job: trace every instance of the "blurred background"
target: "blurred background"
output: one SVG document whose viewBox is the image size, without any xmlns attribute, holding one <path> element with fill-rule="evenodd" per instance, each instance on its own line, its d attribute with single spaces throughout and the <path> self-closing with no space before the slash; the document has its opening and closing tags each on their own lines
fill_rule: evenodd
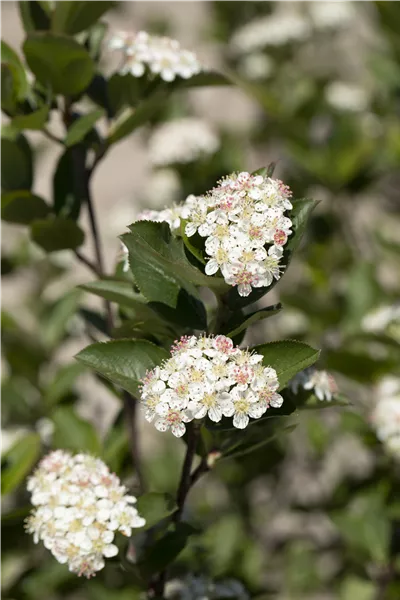
<svg viewBox="0 0 400 600">
<path fill-rule="evenodd" d="M 400 410 L 386 413 L 397 431 L 395 441 L 377 437 L 373 415 L 377 403 L 389 399 L 400 405 L 400 170 L 400 4 L 395 2 L 238 2 L 121 2 L 103 18 L 111 31 L 144 29 L 176 38 L 210 67 L 236 73 L 242 85 L 186 90 L 174 95 L 154 121 L 117 145 L 107 156 L 94 176 L 93 189 L 108 272 L 115 268 L 120 248 L 117 238 L 143 209 L 160 209 L 211 188 L 222 175 L 237 170 L 251 171 L 274 162 L 275 175 L 291 186 L 295 197 L 312 197 L 321 201 L 313 215 L 301 249 L 287 274 L 262 303 L 283 302 L 284 311 L 249 330 L 244 344 L 255 344 L 284 337 L 305 340 L 322 350 L 320 367 L 329 369 L 350 406 L 302 412 L 293 432 L 276 439 L 260 451 L 222 463 L 196 487 L 187 506 L 188 518 L 205 530 L 184 551 L 172 576 L 179 581 L 189 572 L 216 580 L 236 578 L 248 592 L 227 590 L 226 596 L 289 600 L 398 600 L 399 596 L 400 505 L 399 498 Z M 30 507 L 23 480 L 42 451 L 67 445 L 70 436 L 105 440 L 107 463 L 135 488 L 119 402 L 96 377 L 74 362 L 73 355 L 88 343 L 83 316 L 95 322 L 101 305 L 75 286 L 94 278 L 68 251 L 47 255 L 30 241 L 24 227 L 2 223 L 2 347 L 3 449 L 6 479 L 3 490 L 3 595 L 9 600 L 69 599 L 130 600 L 139 596 L 134 584 L 115 567 L 109 565 L 94 581 L 79 580 L 24 534 L 23 521 Z M 152 490 L 175 492 L 184 447 L 169 434 L 160 435 L 144 423 L 140 424 L 146 477 Z M 35 150 L 35 192 L 46 199 L 52 194 L 52 175 L 61 154 L 57 146 L 32 131 L 28 137 Z M 24 37 L 16 2 L 2 2 L 2 38 L 19 53 Z M 184 596 L 177 581 L 168 587 L 170 597 L 199 598 L 201 593 L 188 590 Z M 116 60 L 104 46 L 102 64 L 105 74 L 115 69 Z M 55 121 L 50 125 L 55 134 L 60 124 Z"/>
</svg>

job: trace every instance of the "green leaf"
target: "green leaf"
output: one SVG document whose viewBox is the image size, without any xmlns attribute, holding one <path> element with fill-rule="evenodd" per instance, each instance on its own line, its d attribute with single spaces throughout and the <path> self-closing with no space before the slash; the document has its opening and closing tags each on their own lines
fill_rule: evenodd
<svg viewBox="0 0 400 600">
<path fill-rule="evenodd" d="M 157 111 L 161 109 L 165 103 L 166 97 L 167 96 L 165 87 L 162 86 L 151 96 L 144 101 L 135 109 L 130 109 L 122 116 L 120 120 L 116 122 L 107 141 L 110 145 L 119 141 L 150 120 L 155 115 Z"/>
<path fill-rule="evenodd" d="M 12 492 L 24 479 L 38 459 L 40 453 L 41 445 L 39 434 L 30 433 L 15 443 L 10 450 L 9 449 L 2 459 L 3 465 L 1 479 L 1 486 L 2 494 L 6 494 Z"/>
<path fill-rule="evenodd" d="M 13 49 L 3 41 L 1 41 L 1 56 L 2 66 L 4 63 L 14 68 L 13 69 L 14 80 L 16 89 L 15 90 L 16 97 L 18 101 L 23 101 L 29 92 L 29 85 L 25 69 L 22 62 L 19 57 Z"/>
<path fill-rule="evenodd" d="M 61 217 L 75 220 L 79 217 L 81 206 L 87 199 L 87 187 L 81 185 L 82 182 L 77 180 L 77 176 L 75 171 L 75 167 L 77 160 L 80 164 L 84 164 L 86 159 L 86 150 L 82 145 L 78 145 L 73 148 L 69 148 L 61 155 L 57 164 L 53 180 L 53 204 L 55 213 Z"/>
<path fill-rule="evenodd" d="M 173 497 L 165 493 L 149 492 L 139 497 L 136 506 L 140 515 L 141 516 L 146 519 L 146 523 L 143 529 L 148 529 L 155 525 L 160 521 L 172 514 L 177 508 L 176 502 Z"/>
<path fill-rule="evenodd" d="M 82 293 L 80 290 L 72 289 L 58 299 L 51 308 L 49 307 L 41 321 L 41 338 L 45 347 L 51 349 L 56 347 L 66 334 L 67 325 L 71 318 L 77 311 Z"/>
<path fill-rule="evenodd" d="M 50 208 L 43 199 L 27 190 L 19 190 L 2 194 L 1 201 L 1 218 L 5 221 L 20 224 L 30 224 L 33 220 L 46 217 L 51 212 Z"/>
<path fill-rule="evenodd" d="M 47 121 L 49 114 L 49 106 L 43 105 L 42 107 L 28 114 L 24 115 L 19 115 L 14 117 L 11 122 L 12 127 L 19 130 L 41 130 L 44 126 Z"/>
<path fill-rule="evenodd" d="M 46 10 L 48 3 L 40 2 L 33 0 L 19 1 L 19 9 L 21 18 L 25 31 L 29 32 L 37 30 L 46 30 L 50 29 L 50 24 L 49 11 Z"/>
<path fill-rule="evenodd" d="M 18 101 L 16 92 L 17 90 L 15 70 L 13 66 L 2 62 L 1 67 L 1 108 L 6 114 L 13 115 L 17 110 L 17 105 Z"/>
<path fill-rule="evenodd" d="M 54 405 L 60 401 L 72 388 L 75 382 L 80 375 L 86 371 L 85 366 L 80 363 L 75 362 L 63 366 L 58 370 L 48 385 L 44 393 L 44 402 L 48 405 Z"/>
<path fill-rule="evenodd" d="M 272 342 L 257 346 L 251 349 L 264 356 L 263 365 L 271 367 L 276 370 L 280 386 L 279 389 L 283 389 L 286 385 L 293 377 L 297 373 L 312 365 L 318 360 L 320 352 L 305 343 L 293 340 L 283 340 L 285 341 Z"/>
<path fill-rule="evenodd" d="M 214 71 L 203 71 L 187 79 L 181 79 L 183 78 L 176 79 L 174 83 L 176 88 L 197 87 L 222 86 L 232 85 L 232 83 L 226 76 L 221 73 Z"/>
<path fill-rule="evenodd" d="M 145 375 L 147 370 L 151 369 L 169 357 L 169 354 L 163 349 L 147 341 L 141 340 L 134 341 L 130 340 L 119 340 L 102 343 L 96 343 L 87 347 L 77 354 L 75 358 L 82 363 L 98 372 L 102 376 L 119 385 L 126 390 L 134 395 L 138 394 L 140 382 Z"/>
<path fill-rule="evenodd" d="M 138 564 L 140 571 L 145 578 L 150 578 L 153 574 L 161 572 L 176 559 L 185 547 L 190 536 L 197 532 L 196 530 L 188 524 L 184 523 L 179 523 L 175 526 L 175 530 L 167 532 L 163 537 L 151 545 L 145 552 Z"/>
<path fill-rule="evenodd" d="M 84 233 L 80 228 L 73 220 L 61 218 L 52 218 L 54 219 L 39 220 L 33 221 L 31 225 L 31 236 L 33 240 L 47 252 L 51 252 L 66 249 L 75 249 L 83 243 L 84 239 Z"/>
<path fill-rule="evenodd" d="M 118 4 L 112 1 L 79 1 L 75 0 L 69 1 L 64 0 L 61 2 L 56 2 L 52 18 L 52 30 L 57 33 L 62 33 L 74 35 L 94 25 L 103 14 Z"/>
<path fill-rule="evenodd" d="M 206 264 L 206 260 L 201 249 L 196 247 L 192 242 L 193 238 L 190 238 L 186 235 L 185 230 L 187 221 L 181 218 L 180 231 L 180 235 L 183 241 L 185 246 L 194 257 L 201 263 L 205 265 Z M 204 244 L 204 242 L 202 239 L 201 243 Z M 192 237 L 195 237 L 199 234 L 197 234 Z"/>
<path fill-rule="evenodd" d="M 53 421 L 55 426 L 53 439 L 57 448 L 65 449 L 77 452 L 88 452 L 98 456 L 101 454 L 101 445 L 96 431 L 92 424 L 78 416 L 73 407 L 57 407 L 51 415 Z"/>
<path fill-rule="evenodd" d="M 141 294 L 134 291 L 133 284 L 127 281 L 106 279 L 102 280 L 98 280 L 88 283 L 80 285 L 79 287 L 89 292 L 112 302 L 116 302 L 117 304 L 139 310 L 145 310 L 147 315 L 154 315 L 153 311 L 147 308 L 146 300 Z"/>
<path fill-rule="evenodd" d="M 353 576 L 348 576 L 342 583 L 340 587 L 340 593 L 339 600 L 373 600 L 376 596 L 376 592 L 375 585 L 372 581 L 363 580 Z"/>
<path fill-rule="evenodd" d="M 288 216 L 292 221 L 292 227 L 293 233 L 289 236 L 288 241 L 284 248 L 284 253 L 281 262 L 284 272 L 286 272 L 292 258 L 293 254 L 297 249 L 305 231 L 308 219 L 312 211 L 318 203 L 317 201 L 306 199 L 292 201 L 293 207 Z M 249 305 L 258 300 L 272 289 L 278 281 L 274 280 L 270 286 L 254 290 L 248 297 L 240 297 L 236 288 L 232 289 L 228 295 L 228 302 L 231 307 L 235 309 Z"/>
<path fill-rule="evenodd" d="M 172 308 L 176 308 L 180 289 L 185 289 L 194 299 L 198 296 L 195 286 L 205 286 L 217 289 L 225 289 L 229 288 L 222 279 L 206 276 L 189 262 L 186 256 L 182 240 L 172 236 L 169 226 L 164 223 L 142 221 L 133 224 L 130 228 L 131 233 L 125 234 L 121 237 L 129 252 L 131 270 L 136 284 L 142 293 L 149 301 L 162 302 Z"/>
<path fill-rule="evenodd" d="M 74 95 L 83 91 L 89 84 L 94 74 L 94 63 L 85 49 L 74 40 L 64 36 L 41 32 L 29 34 L 23 46 L 27 62 L 32 71 L 40 82 L 46 86 L 50 85 L 56 94 Z"/>
<path fill-rule="evenodd" d="M 67 135 L 65 139 L 65 145 L 68 147 L 78 143 L 89 133 L 95 124 L 105 113 L 104 109 L 96 109 L 87 114 L 80 117 L 75 121 L 68 130 Z"/>
<path fill-rule="evenodd" d="M 90 55 L 95 62 L 99 60 L 101 54 L 101 50 L 103 42 L 108 30 L 108 24 L 103 22 L 98 22 L 90 28 L 89 33 L 88 39 L 86 43 L 88 47 Z"/>
<path fill-rule="evenodd" d="M 228 331 L 227 336 L 233 338 L 251 325 L 258 321 L 274 316 L 282 310 L 282 305 L 279 303 L 254 312 L 247 315 L 240 314 L 236 314 L 229 320 L 225 326 L 225 330 Z"/>
<path fill-rule="evenodd" d="M 8 139 L 2 136 L 1 143 L 1 181 L 2 189 L 6 191 L 21 190 L 23 189 L 28 190 L 31 188 L 33 180 L 33 158 L 31 149 L 29 144 L 24 136 L 21 134 L 12 139 Z"/>
</svg>

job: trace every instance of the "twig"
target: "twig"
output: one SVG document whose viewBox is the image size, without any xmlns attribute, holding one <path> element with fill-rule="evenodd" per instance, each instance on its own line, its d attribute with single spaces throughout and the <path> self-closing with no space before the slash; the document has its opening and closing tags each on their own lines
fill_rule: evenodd
<svg viewBox="0 0 400 600">
<path fill-rule="evenodd" d="M 43 127 L 42 132 L 46 137 L 52 141 L 57 143 L 61 145 L 64 145 L 63 140 L 59 138 L 56 136 L 46 128 L 44 128 Z"/>
<path fill-rule="evenodd" d="M 86 257 L 78 251 L 76 250 L 75 249 L 74 253 L 78 260 L 84 264 L 93 272 L 99 277 L 101 276 L 97 268 L 97 266 Z"/>
<path fill-rule="evenodd" d="M 177 503 L 177 510 L 174 514 L 174 522 L 176 523 L 180 521 L 183 511 L 186 498 L 191 486 L 191 471 L 193 462 L 200 433 L 200 430 L 196 423 L 192 422 L 190 427 L 188 425 L 188 436 L 186 453 L 182 469 L 181 476 L 176 499 Z"/>
<path fill-rule="evenodd" d="M 134 465 L 141 493 L 145 492 L 146 488 L 141 465 L 141 461 L 140 450 L 138 442 L 139 438 L 138 436 L 137 419 L 137 410 L 138 402 L 132 395 L 125 391 L 123 393 L 125 414 L 129 435 L 129 442 L 131 455 Z"/>
</svg>

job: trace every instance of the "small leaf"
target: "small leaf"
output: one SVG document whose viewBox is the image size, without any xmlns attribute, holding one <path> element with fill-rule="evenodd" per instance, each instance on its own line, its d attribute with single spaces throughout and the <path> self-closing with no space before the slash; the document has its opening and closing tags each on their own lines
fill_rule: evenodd
<svg viewBox="0 0 400 600">
<path fill-rule="evenodd" d="M 52 252 L 67 249 L 75 249 L 84 243 L 84 233 L 76 223 L 70 219 L 58 218 L 33 221 L 31 225 L 31 236 L 33 240 L 47 252 Z"/>
<path fill-rule="evenodd" d="M 53 204 L 55 213 L 61 217 L 76 220 L 79 216 L 82 204 L 86 202 L 87 198 L 87 189 L 85 185 L 82 186 L 82 182 L 78 178 L 85 175 L 83 173 L 78 175 L 75 170 L 77 160 L 83 166 L 86 159 L 86 150 L 82 145 L 78 145 L 73 148 L 69 148 L 61 155 L 57 164 L 53 180 Z"/>
<path fill-rule="evenodd" d="M 64 0 L 56 3 L 52 18 L 52 29 L 54 32 L 74 35 L 94 25 L 103 14 L 118 4 L 112 1 L 93 1 L 93 2 L 74 0 L 70 1 Z"/>
<path fill-rule="evenodd" d="M 63 366 L 58 370 L 44 392 L 44 402 L 48 405 L 53 405 L 59 402 L 72 388 L 75 382 L 80 375 L 86 371 L 85 366 L 79 363 L 74 362 Z"/>
<path fill-rule="evenodd" d="M 46 86 L 50 85 L 56 94 L 74 95 L 83 91 L 89 84 L 94 74 L 94 64 L 91 58 L 84 48 L 71 38 L 46 32 L 37 32 L 29 34 L 23 46 L 24 53 L 29 66 L 39 81 Z"/>
<path fill-rule="evenodd" d="M 11 122 L 12 127 L 19 130 L 41 130 L 44 126 L 47 121 L 49 114 L 49 106 L 43 105 L 42 107 L 28 114 L 24 115 L 19 115 L 14 117 Z"/>
<path fill-rule="evenodd" d="M 78 143 L 89 133 L 95 124 L 100 118 L 104 116 L 105 112 L 103 109 L 96 109 L 87 114 L 80 117 L 72 124 L 68 130 L 67 135 L 65 139 L 65 145 L 68 147 Z"/>
<path fill-rule="evenodd" d="M 164 86 L 162 86 L 151 96 L 144 101 L 135 109 L 130 109 L 124 114 L 119 122 L 116 122 L 108 139 L 108 143 L 111 145 L 119 141 L 150 120 L 154 116 L 156 112 L 162 108 L 165 103 L 166 97 L 166 90 Z"/>
<path fill-rule="evenodd" d="M 1 201 L 1 218 L 5 221 L 20 224 L 30 224 L 33 220 L 46 217 L 51 212 L 50 208 L 43 199 L 26 190 L 19 190 L 2 194 Z"/>
<path fill-rule="evenodd" d="M 302 342 L 291 340 L 283 340 L 285 341 L 272 342 L 254 347 L 252 350 L 264 356 L 263 365 L 271 367 L 276 370 L 280 386 L 279 389 L 282 390 L 295 374 L 314 364 L 319 359 L 319 351 Z"/>
<path fill-rule="evenodd" d="M 47 3 L 39 2 L 35 0 L 23 0 L 18 3 L 21 18 L 25 31 L 29 32 L 37 30 L 46 30 L 50 29 L 50 22 L 49 13 L 43 5 L 49 4 Z"/>
<path fill-rule="evenodd" d="M 177 508 L 176 502 L 173 497 L 165 493 L 149 492 L 139 497 L 136 506 L 140 515 L 147 521 L 143 529 L 148 529 L 155 525 L 160 521 L 172 514 Z"/>
<path fill-rule="evenodd" d="M 1 142 L 1 181 L 2 189 L 6 191 L 21 190 L 28 190 L 31 188 L 33 179 L 33 160 L 32 151 L 29 144 L 24 136 L 21 134 L 12 139 L 2 137 Z"/>
<path fill-rule="evenodd" d="M 12 492 L 24 479 L 38 459 L 40 452 L 41 444 L 39 435 L 34 433 L 30 433 L 15 443 L 10 450 L 6 452 L 2 459 L 4 465 L 2 469 L 1 482 L 1 486 L 2 494 L 6 494 Z"/>
<path fill-rule="evenodd" d="M 98 372 L 102 376 L 117 384 L 134 395 L 138 394 L 140 382 L 145 375 L 147 370 L 151 369 L 158 365 L 170 355 L 165 350 L 147 341 L 141 340 L 134 341 L 130 340 L 120 340 L 103 343 L 96 343 L 87 347 L 77 354 L 75 358 L 82 363 Z"/>
<path fill-rule="evenodd" d="M 138 564 L 140 571 L 145 578 L 150 578 L 153 574 L 161 572 L 176 559 L 185 547 L 190 536 L 197 532 L 196 530 L 188 524 L 184 523 L 179 523 L 175 525 L 175 530 L 167 532 L 163 537 L 151 545 L 145 552 Z"/>
<path fill-rule="evenodd" d="M 247 315 L 239 314 L 234 315 L 228 322 L 224 328 L 229 332 L 225 334 L 232 338 L 240 333 L 254 323 L 260 320 L 266 319 L 279 313 L 282 309 L 282 305 L 280 303 L 254 312 Z"/>
<path fill-rule="evenodd" d="M 7 64 L 13 67 L 13 73 L 15 77 L 16 92 L 16 97 L 19 101 L 23 101 L 26 97 L 29 91 L 29 86 L 25 69 L 22 62 L 16 52 L 7 44 L 3 41 L 1 41 L 1 58 L 2 64 Z"/>
<path fill-rule="evenodd" d="M 57 448 L 65 449 L 78 452 L 88 452 L 98 456 L 101 454 L 101 445 L 96 431 L 92 424 L 78 416 L 73 407 L 57 407 L 51 416 L 55 426 L 54 435 L 54 442 Z"/>
</svg>

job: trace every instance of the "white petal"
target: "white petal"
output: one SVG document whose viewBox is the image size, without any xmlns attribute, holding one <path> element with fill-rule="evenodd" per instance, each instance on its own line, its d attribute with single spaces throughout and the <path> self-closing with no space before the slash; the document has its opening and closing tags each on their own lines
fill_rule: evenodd
<svg viewBox="0 0 400 600">
<path fill-rule="evenodd" d="M 210 259 L 206 265 L 205 268 L 205 273 L 210 276 L 214 274 L 218 271 L 219 267 L 219 266 L 218 262 L 214 259 Z"/>
<path fill-rule="evenodd" d="M 197 229 L 196 225 L 193 223 L 190 222 L 186 224 L 185 228 L 185 232 L 188 237 L 190 237 L 194 235 L 196 233 Z"/>
<path fill-rule="evenodd" d="M 168 430 L 169 428 L 169 423 L 164 419 L 159 419 L 155 421 L 155 426 L 158 431 L 164 432 Z"/>
<path fill-rule="evenodd" d="M 281 407 L 283 403 L 283 397 L 278 394 L 274 394 L 271 400 L 270 401 L 270 406 L 277 408 Z"/>
<path fill-rule="evenodd" d="M 103 548 L 103 554 L 104 556 L 109 558 L 117 555 L 118 554 L 118 550 L 117 546 L 113 544 L 109 544 Z"/>
<path fill-rule="evenodd" d="M 233 424 L 236 428 L 243 429 L 248 425 L 249 421 L 249 417 L 246 415 L 242 413 L 236 413 L 234 416 L 233 420 Z"/>
<path fill-rule="evenodd" d="M 186 428 L 184 424 L 182 423 L 177 423 L 179 424 L 174 424 L 171 428 L 172 433 L 178 438 L 183 436 L 186 430 Z"/>
<path fill-rule="evenodd" d="M 222 416 L 222 410 L 219 406 L 215 406 L 215 407 L 210 408 L 208 412 L 208 415 L 211 420 L 215 422 L 219 422 L 221 420 Z"/>
</svg>

